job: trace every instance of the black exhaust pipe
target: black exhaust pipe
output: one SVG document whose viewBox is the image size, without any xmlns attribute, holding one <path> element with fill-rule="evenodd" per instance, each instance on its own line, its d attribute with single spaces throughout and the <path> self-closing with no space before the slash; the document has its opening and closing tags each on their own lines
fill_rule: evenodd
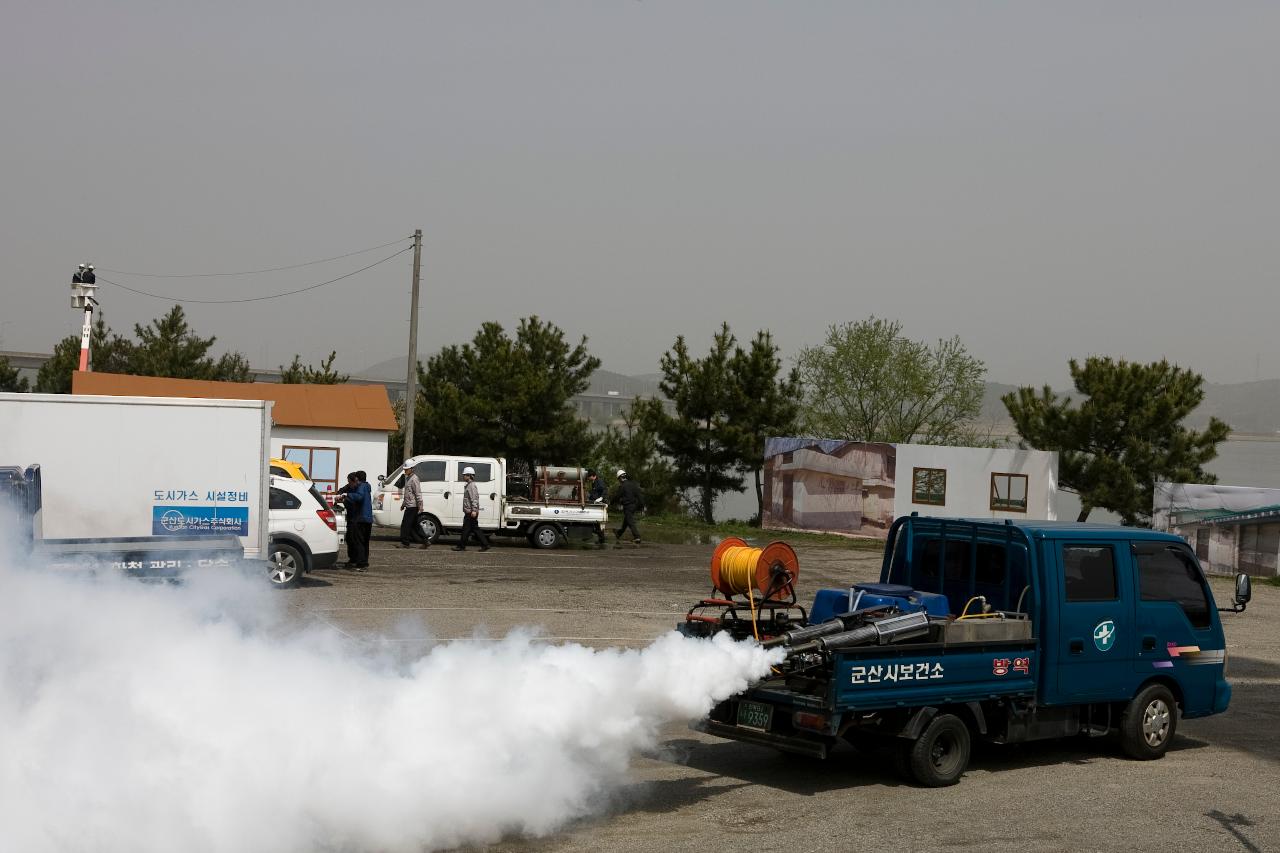
<svg viewBox="0 0 1280 853">
<path fill-rule="evenodd" d="M 927 633 L 930 625 L 928 612 L 921 611 L 886 618 L 851 630 L 822 636 L 804 643 L 787 648 L 788 657 L 799 653 L 819 651 L 833 651 L 873 644 L 881 645 L 921 636 Z"/>
</svg>

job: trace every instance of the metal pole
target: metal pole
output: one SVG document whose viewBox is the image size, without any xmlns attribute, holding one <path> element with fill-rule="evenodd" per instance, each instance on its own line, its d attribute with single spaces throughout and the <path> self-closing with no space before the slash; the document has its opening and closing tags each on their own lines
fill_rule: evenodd
<svg viewBox="0 0 1280 853">
<path fill-rule="evenodd" d="M 91 297 L 85 299 L 85 303 L 79 362 L 79 371 L 85 372 L 90 370 L 90 345 L 92 325 L 93 301 Z"/>
<path fill-rule="evenodd" d="M 413 457 L 414 426 L 417 392 L 417 338 L 422 239 L 422 229 L 416 229 L 414 233 L 414 246 L 408 364 L 406 385 L 404 422 L 405 426 L 404 453 L 405 458 Z"/>
</svg>

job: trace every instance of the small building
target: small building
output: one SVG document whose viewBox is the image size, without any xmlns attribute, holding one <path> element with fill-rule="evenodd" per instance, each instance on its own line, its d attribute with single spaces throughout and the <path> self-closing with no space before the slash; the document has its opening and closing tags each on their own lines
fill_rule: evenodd
<svg viewBox="0 0 1280 853">
<path fill-rule="evenodd" d="M 385 389 L 382 385 L 329 385 L 222 382 L 77 371 L 73 377 L 72 394 L 213 399 L 272 400 L 271 455 L 301 464 L 322 492 L 334 492 L 344 483 L 346 472 L 365 470 L 371 482 L 387 470 L 389 434 L 399 428 Z"/>
<path fill-rule="evenodd" d="M 764 471 L 764 516 L 761 523 L 764 528 L 807 530 L 884 538 L 895 518 L 918 511 L 923 514 L 975 518 L 1011 518 L 1053 520 L 1057 478 L 1057 453 L 1005 448 L 979 448 L 859 442 L 802 438 L 769 438 L 766 444 Z M 904 481 L 899 488 L 899 471 Z"/>
<path fill-rule="evenodd" d="M 1154 489 L 1152 527 L 1180 535 L 1193 547 L 1204 569 L 1210 573 L 1231 575 L 1239 572 L 1268 577 L 1280 576 L 1280 489 L 1159 482 Z"/>
</svg>

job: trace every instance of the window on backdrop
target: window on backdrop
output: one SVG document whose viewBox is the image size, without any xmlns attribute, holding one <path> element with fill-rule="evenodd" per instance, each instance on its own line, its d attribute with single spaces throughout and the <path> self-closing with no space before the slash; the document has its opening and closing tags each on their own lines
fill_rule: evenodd
<svg viewBox="0 0 1280 853">
<path fill-rule="evenodd" d="M 340 453 L 338 448 L 319 447 L 285 446 L 283 450 L 283 459 L 302 465 L 319 491 L 323 493 L 334 493 L 339 486 L 339 469 Z"/>
</svg>

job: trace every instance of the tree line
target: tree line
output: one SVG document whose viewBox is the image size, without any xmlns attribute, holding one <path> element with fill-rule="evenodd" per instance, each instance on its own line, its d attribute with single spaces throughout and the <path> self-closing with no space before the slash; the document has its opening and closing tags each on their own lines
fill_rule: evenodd
<svg viewBox="0 0 1280 853">
<path fill-rule="evenodd" d="M 801 435 L 868 442 L 990 445 L 992 440 L 977 429 L 987 370 L 956 337 L 930 343 L 905 337 L 901 323 L 876 317 L 830 326 L 821 344 L 802 348 L 788 371 L 768 330 L 741 343 L 726 322 L 714 333 L 705 354 L 697 355 L 683 335 L 661 357 L 660 397 L 635 400 L 619 421 L 596 434 L 574 409 L 571 398 L 586 391 L 601 361 L 590 353 L 586 336 L 573 344 L 556 325 L 533 316 L 520 320 L 512 334 L 493 321 L 484 323 L 468 343 L 447 346 L 418 365 L 414 452 L 504 456 L 521 472 L 546 463 L 626 470 L 645 486 L 650 507 L 659 511 L 686 511 L 711 524 L 718 495 L 745 490 L 750 475 L 759 511 L 763 512 L 762 465 L 767 437 Z M 1144 364 L 1095 356 L 1068 364 L 1079 401 L 1049 389 L 1020 388 L 1002 399 L 1023 447 L 1059 452 L 1059 486 L 1080 496 L 1084 521 L 1095 507 L 1113 511 L 1131 525 L 1148 521 L 1156 481 L 1216 483 L 1203 466 L 1212 460 L 1230 428 L 1216 417 L 1200 432 L 1182 422 L 1204 400 L 1203 377 L 1166 361 Z M 198 336 L 177 304 L 166 315 L 135 327 L 131 339 L 114 332 L 99 313 L 92 330 L 93 367 L 99 371 L 180 378 L 251 381 L 249 364 L 241 353 L 210 354 L 217 337 Z M 79 355 L 79 336 L 61 339 L 32 386 L 0 357 L 0 390 L 68 393 Z M 315 366 L 303 364 L 299 356 L 280 368 L 283 382 L 333 384 L 350 378 L 333 369 L 336 351 Z M 390 441 L 393 460 L 404 454 L 403 430 Z"/>
<path fill-rule="evenodd" d="M 210 353 L 217 340 L 216 336 L 202 337 L 192 329 L 181 306 L 176 304 L 169 312 L 145 325 L 135 324 L 132 339 L 117 333 L 107 324 L 104 313 L 99 312 L 91 328 L 90 348 L 93 370 L 100 372 L 175 378 L 239 382 L 253 381 L 248 359 L 239 352 L 225 353 L 215 358 Z M 63 337 L 55 346 L 52 355 L 41 367 L 33 385 L 5 358 L 0 357 L 0 391 L 50 393 L 70 393 L 73 373 L 79 365 L 80 335 Z M 290 366 L 281 366 L 282 382 L 336 384 L 350 378 L 331 369 L 336 356 L 335 352 L 315 367 L 303 365 L 296 354 Z"/>
</svg>

